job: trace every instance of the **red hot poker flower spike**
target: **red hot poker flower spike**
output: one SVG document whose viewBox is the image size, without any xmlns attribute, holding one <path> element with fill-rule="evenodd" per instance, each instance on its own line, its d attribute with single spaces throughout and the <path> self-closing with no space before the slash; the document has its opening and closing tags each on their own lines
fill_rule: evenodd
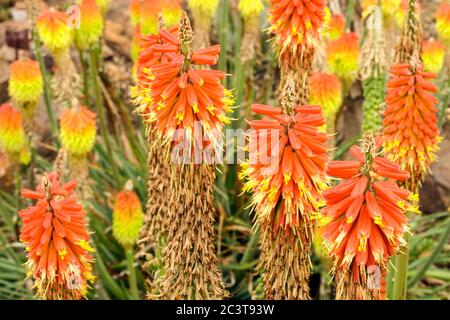
<svg viewBox="0 0 450 320">
<path fill-rule="evenodd" d="M 22 197 L 38 201 L 35 205 L 19 212 L 23 222 L 20 239 L 26 246 L 28 260 L 26 264 L 28 275 L 34 277 L 38 297 L 45 299 L 78 299 L 85 298 L 88 287 L 88 282 L 92 282 L 94 277 L 91 272 L 93 258 L 91 254 L 93 250 L 89 244 L 89 234 L 85 218 L 86 213 L 81 205 L 77 201 L 74 191 L 76 185 L 74 181 L 61 185 L 56 173 L 50 173 L 48 177 L 44 176 L 36 191 L 26 189 L 22 190 Z"/>
<path fill-rule="evenodd" d="M 399 165 L 375 154 L 375 142 L 365 143 L 362 149 L 354 145 L 349 151 L 355 160 L 343 161 L 331 161 L 327 168 L 327 174 L 345 180 L 338 185 L 322 193 L 328 205 L 323 211 L 327 224 L 321 229 L 325 245 L 334 261 L 334 271 L 337 275 L 338 282 L 338 298 L 349 298 L 348 293 L 354 289 L 351 298 L 361 298 L 376 297 L 380 292 L 376 291 L 364 292 L 369 266 L 376 266 L 380 272 L 386 271 L 388 259 L 398 251 L 399 247 L 405 243 L 404 234 L 407 230 L 407 219 L 404 213 L 408 205 L 407 201 L 410 193 L 406 190 L 397 186 L 396 181 L 403 181 L 409 178 L 409 174 L 401 169 Z"/>
<path fill-rule="evenodd" d="M 438 90 L 430 80 L 436 77 L 434 73 L 424 72 L 422 64 L 415 66 L 407 64 L 396 64 L 391 67 L 391 78 L 387 85 L 387 93 L 385 101 L 387 106 L 384 115 L 384 124 L 383 139 L 385 153 L 390 160 L 400 164 L 403 170 L 408 171 L 411 177 L 406 183 L 408 189 L 415 191 L 431 165 L 436 159 L 435 153 L 438 149 L 439 133 L 437 122 L 437 100 L 432 94 Z"/>
</svg>

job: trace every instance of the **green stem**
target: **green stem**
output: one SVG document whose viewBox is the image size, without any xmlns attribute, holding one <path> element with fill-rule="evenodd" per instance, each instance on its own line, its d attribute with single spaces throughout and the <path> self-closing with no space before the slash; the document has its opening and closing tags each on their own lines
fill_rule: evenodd
<svg viewBox="0 0 450 320">
<path fill-rule="evenodd" d="M 39 64 L 42 75 L 44 87 L 44 96 L 45 104 L 49 122 L 50 122 L 50 127 L 53 140 L 58 137 L 58 128 L 56 120 L 52 109 L 50 93 L 49 84 L 49 76 L 45 66 L 45 64 L 40 45 L 40 39 L 38 34 L 34 29 L 32 33 L 35 51 L 36 58 Z"/>
<path fill-rule="evenodd" d="M 219 33 L 221 50 L 222 54 L 220 55 L 219 60 L 218 66 L 221 71 L 227 72 L 227 34 L 229 30 L 229 9 L 230 7 L 229 0 L 222 0 L 221 3 L 219 23 Z"/>
<path fill-rule="evenodd" d="M 436 245 L 431 254 L 415 275 L 413 278 L 408 281 L 408 287 L 412 287 L 418 283 L 423 277 L 426 273 L 426 272 L 441 251 L 444 246 L 448 241 L 450 237 L 450 220 L 448 220 L 447 227 L 445 231 L 442 235 L 439 241 Z"/>
<path fill-rule="evenodd" d="M 100 277 L 101 277 L 101 280 L 110 291 L 118 298 L 124 300 L 126 299 L 126 296 L 120 287 L 111 276 L 107 270 L 107 269 L 99 252 L 96 251 L 95 257 L 96 263 L 96 267 Z"/>
<path fill-rule="evenodd" d="M 409 251 L 409 247 L 402 247 L 402 254 L 397 255 L 395 262 L 395 267 L 396 271 L 394 277 L 393 297 L 392 295 L 393 300 L 406 300 L 407 282 L 408 273 Z M 405 239 L 408 244 L 408 237 L 405 237 Z"/>
<path fill-rule="evenodd" d="M 95 48 L 91 48 L 89 51 L 92 76 L 93 85 L 95 94 L 95 105 L 98 113 L 100 125 L 101 134 L 103 138 L 108 154 L 111 166 L 116 183 L 120 184 L 119 176 L 117 166 L 114 159 L 113 152 L 109 136 L 108 129 L 106 122 L 106 118 L 105 111 L 103 103 L 103 99 L 100 85 L 100 81 L 98 73 L 98 56 Z"/>
<path fill-rule="evenodd" d="M 133 248 L 126 248 L 125 251 L 126 251 L 127 263 L 129 274 L 129 279 L 131 298 L 133 300 L 139 300 L 139 295 L 137 283 L 136 271 L 134 265 L 134 252 Z"/>
<path fill-rule="evenodd" d="M 89 67 L 88 65 L 81 49 L 78 49 L 78 51 L 80 62 L 82 67 L 83 85 L 83 100 L 85 105 L 87 106 L 89 101 L 89 83 L 88 78 Z"/>
</svg>

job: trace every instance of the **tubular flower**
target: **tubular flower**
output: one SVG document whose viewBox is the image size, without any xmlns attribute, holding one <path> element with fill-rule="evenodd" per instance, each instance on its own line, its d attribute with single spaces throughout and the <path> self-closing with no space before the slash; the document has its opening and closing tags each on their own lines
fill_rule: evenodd
<svg viewBox="0 0 450 320">
<path fill-rule="evenodd" d="M 439 37 L 446 45 L 450 45 L 450 4 L 447 0 L 443 0 L 440 5 L 440 6 L 436 15 L 436 29 Z"/>
<path fill-rule="evenodd" d="M 169 28 L 177 24 L 178 20 L 179 21 L 181 10 L 180 0 L 143 0 L 140 11 L 140 20 L 141 30 L 143 35 L 148 35 L 152 34 L 157 33 L 158 29 L 158 16 L 161 11 L 164 20 L 165 26 Z"/>
<path fill-rule="evenodd" d="M 25 132 L 22 122 L 22 115 L 20 111 L 15 109 L 11 104 L 7 103 L 0 106 L 0 147 L 9 154 L 14 155 L 20 154 L 26 145 Z"/>
<path fill-rule="evenodd" d="M 250 137 L 249 149 L 250 155 L 249 162 L 243 165 L 241 177 L 246 179 L 243 190 L 253 192 L 252 203 L 255 207 L 258 223 L 271 225 L 274 235 L 282 228 L 288 231 L 294 227 L 299 226 L 310 228 L 312 218 L 318 211 L 321 204 L 321 191 L 325 189 L 326 185 L 324 172 L 327 159 L 327 134 L 318 131 L 325 122 L 320 106 L 304 106 L 300 105 L 294 108 L 293 112 L 290 116 L 280 108 L 270 106 L 254 104 L 252 108 L 253 112 L 265 116 L 264 120 L 255 120 L 250 123 L 251 128 L 256 131 Z M 306 236 L 309 237 L 311 230 L 307 229 Z"/>
<path fill-rule="evenodd" d="M 247 21 L 254 18 L 259 16 L 260 14 L 264 9 L 264 5 L 262 1 L 260 0 L 240 0 L 239 3 L 238 8 L 241 15 L 245 21 Z"/>
<path fill-rule="evenodd" d="M 405 244 L 404 234 L 407 230 L 407 219 L 404 213 L 408 205 L 409 191 L 397 186 L 396 181 L 403 181 L 409 178 L 409 174 L 401 170 L 399 165 L 375 154 L 374 148 L 368 148 L 363 145 L 364 153 L 360 147 L 354 146 L 349 150 L 354 160 L 329 162 L 326 174 L 346 181 L 322 193 L 328 205 L 323 210 L 324 219 L 327 223 L 322 230 L 324 245 L 333 259 L 334 271 L 340 277 L 344 277 L 344 280 L 337 279 L 338 283 L 337 294 L 337 299 L 376 299 L 380 292 L 373 287 L 366 291 L 367 275 L 373 266 L 377 266 L 382 271 L 386 271 L 388 259 L 398 251 L 400 246 Z"/>
<path fill-rule="evenodd" d="M 385 100 L 387 106 L 384 115 L 384 149 L 387 156 L 390 160 L 401 164 L 402 169 L 410 173 L 411 177 L 408 181 L 410 186 L 409 190 L 413 190 L 417 187 L 429 168 L 431 163 L 436 160 L 435 153 L 438 149 L 439 131 L 437 124 L 437 110 L 435 106 L 438 100 L 432 95 L 437 89 L 434 84 L 427 80 L 437 77 L 432 73 L 423 71 L 423 65 L 414 66 L 407 64 L 396 64 L 391 67 L 391 78 L 387 85 L 387 94 Z"/>
<path fill-rule="evenodd" d="M 39 33 L 40 38 L 45 46 L 54 54 L 67 51 L 72 43 L 73 37 L 73 30 L 68 26 L 69 17 L 67 13 L 54 10 L 54 9 L 44 11 L 37 19 L 36 22 L 37 29 Z"/>
<path fill-rule="evenodd" d="M 344 34 L 345 26 L 345 18 L 341 15 L 336 15 L 336 14 L 331 16 L 329 23 L 327 24 L 326 33 L 327 37 L 331 40 L 335 40 L 339 38 Z"/>
<path fill-rule="evenodd" d="M 13 62 L 10 66 L 9 94 L 14 102 L 18 105 L 24 108 L 29 107 L 33 109 L 41 96 L 43 91 L 43 80 L 39 65 L 36 61 L 28 59 L 26 60 L 20 60 Z"/>
<path fill-rule="evenodd" d="M 123 247 L 133 247 L 139 235 L 140 228 L 142 227 L 143 221 L 143 212 L 141 207 L 141 203 L 137 195 L 133 191 L 125 190 L 117 194 L 113 214 L 113 235 Z"/>
<path fill-rule="evenodd" d="M 342 103 L 342 96 L 341 85 L 338 77 L 332 74 L 329 74 L 316 72 L 311 75 L 310 80 L 310 103 L 313 105 L 318 105 L 322 106 L 326 119 L 330 121 L 330 122 L 334 122 L 337 113 Z"/>
<path fill-rule="evenodd" d="M 146 76 L 149 81 L 149 96 L 147 100 L 151 101 L 150 111 L 151 115 L 151 121 L 155 121 L 155 126 L 166 141 L 170 141 L 174 138 L 175 130 L 182 129 L 189 145 L 193 146 L 193 135 L 195 123 L 200 123 L 204 134 L 215 147 L 221 136 L 221 132 L 224 124 L 229 123 L 229 119 L 226 115 L 234 101 L 230 92 L 224 89 L 219 81 L 225 77 L 225 73 L 221 71 L 205 69 L 200 69 L 201 66 L 209 66 L 217 63 L 221 47 L 217 45 L 194 51 L 188 57 L 181 54 L 182 47 L 186 46 L 186 50 L 190 52 L 189 44 L 180 45 L 180 40 L 167 30 L 160 30 L 159 35 L 163 44 L 153 44 L 150 49 L 155 53 L 159 54 L 164 53 L 164 58 L 170 61 L 158 63 L 148 68 Z"/>
<path fill-rule="evenodd" d="M 358 69 L 359 45 L 358 40 L 359 42 L 358 35 L 354 32 L 350 32 L 342 35 L 339 39 L 328 42 L 326 53 L 330 71 L 346 82 L 350 81 L 351 82 L 355 76 Z"/>
<path fill-rule="evenodd" d="M 74 181 L 61 185 L 56 173 L 50 173 L 48 177 L 44 176 L 36 191 L 22 189 L 22 197 L 38 201 L 35 205 L 19 212 L 23 225 L 19 239 L 25 244 L 28 258 L 26 268 L 29 276 L 33 276 L 35 281 L 34 285 L 37 289 L 37 295 L 44 299 L 78 299 L 85 298 L 88 287 L 88 282 L 92 282 L 94 277 L 91 273 L 93 257 L 91 255 L 92 249 L 89 244 L 89 234 L 85 218 L 86 214 L 83 208 L 78 202 L 74 192 L 76 184 Z"/>
<path fill-rule="evenodd" d="M 60 137 L 62 145 L 68 152 L 69 154 L 77 156 L 83 156 L 92 150 L 95 142 L 96 134 L 96 128 L 95 113 L 88 110 L 85 106 L 78 107 L 80 108 L 74 107 L 69 109 L 65 109 L 62 114 L 60 120 Z"/>
<path fill-rule="evenodd" d="M 104 23 L 102 14 L 101 9 L 95 0 L 80 0 L 80 23 L 79 28 L 76 29 L 75 34 L 75 41 L 78 47 L 82 49 L 86 49 L 98 43 L 100 38 L 102 35 L 104 27 Z"/>
<path fill-rule="evenodd" d="M 152 34 L 146 36 L 142 36 L 139 42 L 139 54 L 137 62 L 137 77 L 136 84 L 132 90 L 132 96 L 137 107 L 137 112 L 143 117 L 146 122 L 150 121 L 150 117 L 152 101 L 150 93 L 150 84 L 155 78 L 154 74 L 150 71 L 152 67 L 165 63 L 169 63 L 176 55 L 153 50 L 153 45 L 163 45 L 165 42 L 160 33 Z M 167 31 L 175 38 L 178 36 L 178 28 L 174 27 Z M 164 35 L 165 31 L 162 32 Z"/>
<path fill-rule="evenodd" d="M 325 0 L 312 0 L 308 1 L 302 0 L 297 0 L 293 1 L 287 0 L 271 0 L 271 7 L 269 13 L 269 20 L 271 24 L 269 29 L 275 36 L 275 40 L 280 48 L 281 54 L 285 52 L 294 56 L 300 53 L 300 48 L 304 47 L 313 48 L 320 35 L 320 29 L 323 23 L 325 14 Z"/>
<path fill-rule="evenodd" d="M 441 42 L 433 40 L 423 41 L 422 50 L 422 57 L 424 65 L 424 69 L 431 72 L 438 73 L 442 70 L 444 62 L 445 52 L 445 46 Z"/>
</svg>

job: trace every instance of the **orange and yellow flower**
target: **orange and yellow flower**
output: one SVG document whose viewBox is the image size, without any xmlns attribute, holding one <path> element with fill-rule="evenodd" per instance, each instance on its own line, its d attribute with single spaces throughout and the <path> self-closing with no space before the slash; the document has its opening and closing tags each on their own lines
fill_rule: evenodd
<svg viewBox="0 0 450 320">
<path fill-rule="evenodd" d="M 17 60 L 10 65 L 10 75 L 9 86 L 8 88 L 11 99 L 18 105 L 25 108 L 29 106 L 33 109 L 43 92 L 43 80 L 40 68 L 38 62 L 30 59 L 25 60 Z"/>
<path fill-rule="evenodd" d="M 139 59 L 138 76 L 143 64 L 147 64 L 144 79 L 148 84 L 144 93 L 144 110 L 149 107 L 149 120 L 155 122 L 155 126 L 159 131 L 166 142 L 172 141 L 177 129 L 183 130 L 185 140 L 192 146 L 195 144 L 193 136 L 195 124 L 199 123 L 204 134 L 213 145 L 217 146 L 224 124 L 229 123 L 229 119 L 226 114 L 234 103 L 231 92 L 225 89 L 220 82 L 225 76 L 224 72 L 216 70 L 204 69 L 204 66 L 209 66 L 217 63 L 220 51 L 220 45 L 209 47 L 191 52 L 189 47 L 189 55 L 185 56 L 182 51 L 179 39 L 172 33 L 166 30 L 159 30 L 159 36 L 148 38 L 150 45 L 148 51 L 152 53 L 145 58 Z M 146 55 L 143 50 L 142 56 Z"/>
<path fill-rule="evenodd" d="M 47 176 L 44 176 L 36 191 L 26 189 L 22 190 L 22 197 L 37 201 L 35 205 L 20 211 L 18 215 L 22 218 L 23 226 L 21 230 L 20 239 L 26 246 L 28 260 L 26 264 L 28 275 L 34 277 L 34 285 L 37 289 L 37 295 L 44 299 L 80 299 L 85 298 L 88 288 L 88 282 L 92 282 L 94 278 L 91 272 L 93 258 L 91 254 L 93 250 L 89 244 L 89 233 L 87 228 L 86 213 L 83 208 L 78 202 L 74 190 L 76 185 L 74 181 L 65 184 L 61 184 L 56 173 L 51 173 Z"/>
<path fill-rule="evenodd" d="M 249 124 L 254 131 L 250 136 L 249 147 L 249 161 L 243 164 L 240 178 L 245 180 L 243 191 L 252 193 L 252 204 L 255 208 L 257 221 L 262 225 L 272 225 L 272 229 L 276 234 L 281 228 L 289 232 L 299 226 L 305 228 L 305 237 L 311 237 L 311 221 L 317 214 L 322 204 L 321 192 L 327 187 L 325 175 L 325 165 L 327 161 L 327 135 L 318 129 L 326 123 L 320 106 L 296 106 L 293 111 L 289 114 L 281 108 L 265 105 L 253 104 L 252 111 L 265 117 L 261 120 L 254 120 Z"/>
<path fill-rule="evenodd" d="M 104 25 L 103 17 L 100 6 L 97 4 L 96 0 L 81 0 L 80 3 L 80 23 L 79 28 L 75 28 L 75 41 L 77 46 L 82 49 L 87 49 L 94 45 L 97 45 L 103 33 Z"/>
<path fill-rule="evenodd" d="M 26 142 L 25 133 L 23 126 L 22 119 L 22 115 L 20 111 L 15 109 L 11 104 L 7 103 L 0 106 L 0 147 L 7 153 L 11 155 L 19 155 L 26 146 Z"/>
<path fill-rule="evenodd" d="M 328 43 L 326 51 L 328 64 L 331 72 L 335 74 L 344 81 L 353 81 L 354 78 L 358 69 L 359 49 L 359 40 L 358 35 L 354 32 L 348 32 L 350 33 L 345 33 L 339 38 Z"/>
<path fill-rule="evenodd" d="M 450 2 L 447 0 L 443 0 L 441 3 L 439 8 L 436 14 L 436 29 L 439 37 L 448 47 L 450 44 Z"/>
<path fill-rule="evenodd" d="M 280 49 L 280 58 L 285 52 L 289 56 L 297 56 L 300 52 L 301 47 L 305 47 L 312 48 L 316 45 L 320 35 L 320 30 L 324 21 L 325 11 L 325 0 L 299 0 L 295 1 L 287 0 L 270 0 L 271 5 L 269 13 L 269 20 L 271 24 L 269 29 L 275 36 L 275 40 Z"/>
<path fill-rule="evenodd" d="M 318 105 L 322 106 L 324 113 L 326 118 L 334 118 L 339 108 L 342 103 L 342 96 L 341 85 L 338 77 L 332 74 L 316 72 L 311 75 L 310 80 L 310 103 L 313 105 Z"/>
<path fill-rule="evenodd" d="M 345 19 L 342 15 L 336 14 L 335 14 L 331 16 L 330 20 L 327 25 L 326 32 L 327 37 L 331 40 L 335 40 L 339 38 L 343 35 L 345 28 Z"/>
<path fill-rule="evenodd" d="M 179 20 L 181 11 L 181 5 L 179 0 L 143 0 L 140 11 L 140 19 L 141 31 L 143 35 L 148 35 L 157 33 L 158 29 L 158 16 L 160 12 L 162 12 L 165 26 L 169 28 L 177 24 Z"/>
<path fill-rule="evenodd" d="M 349 287 L 360 289 L 366 287 L 368 270 L 371 266 L 378 266 L 381 271 L 386 271 L 389 258 L 394 255 L 405 242 L 404 235 L 408 230 L 406 217 L 404 213 L 408 206 L 409 191 L 397 186 L 396 181 L 403 181 L 409 178 L 408 173 L 402 171 L 399 165 L 376 154 L 373 149 L 368 148 L 363 151 L 360 147 L 352 146 L 350 152 L 354 160 L 342 161 L 330 161 L 327 167 L 327 175 L 345 180 L 338 185 L 322 193 L 328 205 L 322 211 L 324 217 L 321 221 L 326 222 L 321 231 L 325 246 L 333 260 L 334 270 L 339 276 L 346 272 L 351 274 Z M 376 295 L 381 292 L 372 292 Z"/>
<path fill-rule="evenodd" d="M 91 151 L 95 143 L 96 133 L 96 121 L 95 119 L 96 115 L 85 106 L 78 107 L 80 108 L 74 107 L 69 109 L 65 109 L 61 115 L 60 122 L 60 139 L 63 147 L 67 150 L 69 154 L 76 156 L 83 156 Z"/>
<path fill-rule="evenodd" d="M 437 111 L 436 106 L 437 100 L 432 94 L 438 90 L 430 80 L 436 77 L 435 73 L 424 72 L 422 65 L 397 64 L 390 67 L 391 78 L 387 85 L 387 94 L 385 100 L 387 106 L 384 115 L 384 149 L 388 159 L 400 164 L 403 170 L 407 171 L 411 176 L 410 180 L 411 190 L 415 190 L 429 169 L 431 163 L 436 160 L 435 153 L 438 149 L 439 133 L 437 122 Z"/>
<path fill-rule="evenodd" d="M 123 247 L 133 247 L 137 240 L 143 223 L 143 213 L 140 200 L 134 191 L 125 190 L 117 194 L 113 214 L 113 235 Z"/>
<path fill-rule="evenodd" d="M 47 48 L 54 54 L 58 54 L 62 52 L 66 52 L 69 48 L 73 40 L 73 29 L 68 26 L 69 17 L 67 13 L 58 11 L 52 8 L 43 12 L 37 19 L 36 22 L 37 29 L 39 33 L 40 38 L 45 46 Z"/>
<path fill-rule="evenodd" d="M 442 70 L 444 62 L 445 52 L 445 47 L 440 41 L 434 40 L 423 41 L 422 50 L 422 57 L 424 65 L 424 69 L 431 72 L 438 73 Z"/>
<path fill-rule="evenodd" d="M 140 16 L 141 4 L 141 0 L 130 0 L 129 4 L 130 18 L 133 26 L 137 26 L 140 22 Z"/>
</svg>

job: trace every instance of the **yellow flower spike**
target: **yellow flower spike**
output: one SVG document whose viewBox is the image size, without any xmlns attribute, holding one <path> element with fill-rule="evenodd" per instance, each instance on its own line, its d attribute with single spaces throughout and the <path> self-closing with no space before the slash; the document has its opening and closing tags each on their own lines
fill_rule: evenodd
<svg viewBox="0 0 450 320">
<path fill-rule="evenodd" d="M 450 4 L 447 0 L 443 0 L 440 5 L 440 6 L 436 15 L 436 30 L 440 39 L 448 46 L 450 45 Z"/>
<path fill-rule="evenodd" d="M 422 58 L 424 63 L 424 67 L 426 71 L 430 71 L 435 73 L 439 73 L 443 68 L 445 53 L 445 46 L 439 41 L 433 40 L 423 41 L 422 50 Z"/>
<path fill-rule="evenodd" d="M 240 0 L 239 3 L 238 8 L 240 13 L 245 21 L 247 21 L 253 18 L 258 17 L 260 13 L 264 10 L 264 5 L 262 1 L 260 0 Z"/>
<path fill-rule="evenodd" d="M 219 1 L 217 0 L 189 0 L 188 5 L 192 12 L 194 17 L 200 17 L 205 16 L 209 18 L 213 18 L 218 7 Z"/>
<path fill-rule="evenodd" d="M 26 145 L 25 133 L 22 122 L 22 115 L 20 111 L 16 109 L 10 104 L 7 103 L 0 106 L 0 147 L 7 153 L 11 155 L 16 155 L 22 153 Z"/>
<path fill-rule="evenodd" d="M 127 247 L 133 246 L 137 240 L 143 223 L 143 212 L 141 207 L 141 203 L 137 195 L 133 191 L 125 190 L 117 194 L 116 201 L 113 213 L 113 234 L 114 236 L 122 246 Z"/>
<path fill-rule="evenodd" d="M 91 112 L 86 107 L 82 106 L 78 108 L 74 107 L 66 110 L 62 113 L 60 120 L 60 137 L 62 145 L 68 152 L 70 154 L 77 156 L 82 156 L 91 151 L 94 145 L 96 136 L 96 128 L 95 113 Z"/>
<path fill-rule="evenodd" d="M 67 13 L 54 10 L 54 9 L 44 11 L 37 19 L 36 22 L 37 29 L 41 40 L 46 48 L 48 48 L 53 54 L 57 54 L 68 50 L 73 40 L 73 29 L 69 27 L 68 22 L 68 17 Z"/>
<path fill-rule="evenodd" d="M 345 33 L 339 38 L 328 43 L 327 50 L 327 58 L 329 66 L 331 72 L 337 75 L 341 79 L 347 82 L 352 81 L 356 75 L 358 68 L 359 49 L 358 36 L 355 32 L 348 32 L 350 33 Z"/>
<path fill-rule="evenodd" d="M 339 108 L 342 103 L 342 98 L 341 85 L 338 77 L 332 74 L 322 73 L 316 72 L 311 75 L 310 82 L 310 104 L 315 105 L 320 105 L 323 109 L 326 119 L 334 118 Z"/>
<path fill-rule="evenodd" d="M 38 62 L 30 59 L 19 60 L 12 63 L 10 67 L 9 94 L 14 102 L 21 107 L 26 108 L 28 107 L 33 109 L 41 96 L 43 92 L 43 79 Z"/>
<path fill-rule="evenodd" d="M 92 46 L 97 44 L 102 36 L 104 27 L 104 23 L 102 14 L 101 9 L 95 0 L 81 0 L 80 3 L 80 24 L 79 28 L 75 29 L 75 42 L 79 49 L 87 49 Z"/>
</svg>

